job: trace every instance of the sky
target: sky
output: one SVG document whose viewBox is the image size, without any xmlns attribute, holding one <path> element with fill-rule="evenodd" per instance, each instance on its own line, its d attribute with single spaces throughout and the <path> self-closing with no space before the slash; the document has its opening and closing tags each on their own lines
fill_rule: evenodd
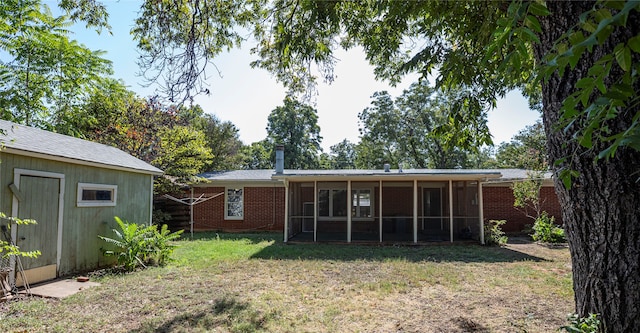
<svg viewBox="0 0 640 333">
<path fill-rule="evenodd" d="M 265 70 L 251 68 L 249 63 L 256 58 L 248 51 L 252 44 L 242 49 L 235 49 L 222 54 L 213 61 L 217 69 L 211 66 L 206 79 L 212 94 L 194 99 L 207 113 L 215 114 L 220 120 L 232 122 L 239 130 L 240 138 L 246 145 L 266 138 L 267 119 L 270 112 L 278 106 L 282 105 L 286 90 Z M 410 75 L 395 87 L 375 80 L 372 67 L 366 61 L 362 49 L 353 49 L 348 51 L 338 50 L 335 55 L 339 60 L 335 68 L 336 78 L 332 84 L 319 83 L 317 94 L 311 102 L 318 112 L 318 124 L 321 129 L 322 147 L 325 152 L 329 152 L 329 147 L 345 139 L 355 143 L 359 142 L 357 114 L 370 105 L 374 92 L 385 90 L 395 97 L 417 80 L 418 75 Z M 107 51 L 103 57 L 113 62 L 114 77 L 123 80 L 129 89 L 144 97 L 154 95 L 154 87 L 143 87 L 145 80 L 136 74 L 140 72 L 136 62 L 138 55 L 135 43 L 129 33 L 137 16 L 140 2 L 133 0 L 104 0 L 110 15 L 109 22 L 112 27 L 111 34 L 104 32 L 97 34 L 94 29 L 85 29 L 83 24 L 76 24 L 71 29 L 74 33 L 70 36 L 91 49 Z M 540 116 L 538 112 L 529 109 L 527 102 L 518 91 L 513 91 L 498 102 L 497 108 L 488 113 L 488 125 L 495 144 L 510 141 L 511 137 L 526 126 L 534 123 Z M 55 1 L 47 0 L 48 4 L 56 15 Z"/>
</svg>

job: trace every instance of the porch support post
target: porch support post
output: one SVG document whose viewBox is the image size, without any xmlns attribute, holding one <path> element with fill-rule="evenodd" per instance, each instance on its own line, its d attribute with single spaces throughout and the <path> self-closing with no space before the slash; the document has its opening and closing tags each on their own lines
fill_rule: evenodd
<svg viewBox="0 0 640 333">
<path fill-rule="evenodd" d="M 317 232 L 318 212 L 318 196 L 317 181 L 314 181 L 314 215 L 313 219 L 314 227 L 314 233 L 313 238 L 314 242 L 317 242 Z"/>
<path fill-rule="evenodd" d="M 477 201 L 479 211 L 479 215 L 480 235 L 480 241 L 483 246 L 485 244 L 484 233 L 484 226 L 483 205 L 483 189 L 482 182 L 478 180 L 478 203 Z"/>
<path fill-rule="evenodd" d="M 453 218 L 453 189 L 452 180 L 449 180 L 449 208 L 450 228 L 450 241 L 452 244 L 453 240 L 454 232 L 453 225 L 454 227 Z"/>
<path fill-rule="evenodd" d="M 284 223 L 284 240 L 285 244 L 288 240 L 289 218 L 289 185 L 287 180 L 284 180 L 285 192 Z"/>
<path fill-rule="evenodd" d="M 383 191 L 382 189 L 383 183 L 381 179 L 379 182 L 379 236 L 380 242 L 383 242 L 383 211 L 383 207 L 382 203 L 383 203 L 382 197 Z"/>
<path fill-rule="evenodd" d="M 413 184 L 413 235 L 414 243 L 417 243 L 418 239 L 417 226 L 418 228 L 418 194 L 417 179 L 414 179 Z"/>
<path fill-rule="evenodd" d="M 351 242 L 352 238 L 352 197 L 351 184 L 351 180 L 348 180 L 347 183 L 347 242 Z"/>
</svg>

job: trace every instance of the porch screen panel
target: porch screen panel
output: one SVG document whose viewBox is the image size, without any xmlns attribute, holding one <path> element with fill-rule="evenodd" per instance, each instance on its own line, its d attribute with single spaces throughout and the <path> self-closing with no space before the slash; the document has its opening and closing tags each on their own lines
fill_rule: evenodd
<svg viewBox="0 0 640 333">
<path fill-rule="evenodd" d="M 375 196 L 373 195 L 374 187 L 379 183 L 363 182 L 352 182 L 351 200 L 352 200 L 351 214 L 352 220 L 352 241 L 380 241 L 380 226 L 379 219 L 374 218 Z"/>
<path fill-rule="evenodd" d="M 474 181 L 455 181 L 453 184 L 454 219 L 453 223 L 454 233 L 454 240 L 458 241 L 463 240 L 480 240 L 479 212 L 478 191 L 478 182 Z"/>
<path fill-rule="evenodd" d="M 305 240 L 312 239 L 313 225 L 313 183 L 301 182 L 303 183 L 291 182 L 289 185 L 289 222 L 290 236 L 296 240 Z"/>
<path fill-rule="evenodd" d="M 316 237 L 318 241 L 347 241 L 347 216 L 348 212 L 347 205 L 347 182 L 318 182 L 318 216 Z"/>
<path fill-rule="evenodd" d="M 418 241 L 432 241 L 436 242 L 445 241 L 450 241 L 450 227 L 449 204 L 449 193 L 448 182 L 432 182 L 418 182 L 418 216 Z"/>
</svg>

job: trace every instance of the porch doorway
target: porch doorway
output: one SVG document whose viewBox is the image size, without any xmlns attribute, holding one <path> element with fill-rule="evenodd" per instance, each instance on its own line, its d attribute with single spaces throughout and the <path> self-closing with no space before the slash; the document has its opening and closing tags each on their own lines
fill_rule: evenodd
<svg viewBox="0 0 640 333">
<path fill-rule="evenodd" d="M 419 239 L 427 241 L 448 241 L 450 233 L 449 218 L 444 215 L 443 188 L 439 187 L 424 187 L 422 190 L 422 205 L 423 209 L 420 230 Z"/>
</svg>

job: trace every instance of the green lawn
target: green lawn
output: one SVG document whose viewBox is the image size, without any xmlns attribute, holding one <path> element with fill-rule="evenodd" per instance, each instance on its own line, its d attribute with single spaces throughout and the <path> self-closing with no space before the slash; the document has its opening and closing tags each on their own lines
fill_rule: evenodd
<svg viewBox="0 0 640 333">
<path fill-rule="evenodd" d="M 441 245 L 414 247 L 309 244 L 288 246 L 282 243 L 280 234 L 197 234 L 197 239 L 179 241 L 175 254 L 176 261 L 164 268 L 153 268 L 126 275 L 93 276 L 101 285 L 60 301 L 35 298 L 0 304 L 0 332 L 261 332 L 556 332 L 573 308 L 570 260 L 567 248 L 549 248 L 534 244 L 511 244 L 505 248 L 485 247 L 477 245 Z"/>
</svg>

